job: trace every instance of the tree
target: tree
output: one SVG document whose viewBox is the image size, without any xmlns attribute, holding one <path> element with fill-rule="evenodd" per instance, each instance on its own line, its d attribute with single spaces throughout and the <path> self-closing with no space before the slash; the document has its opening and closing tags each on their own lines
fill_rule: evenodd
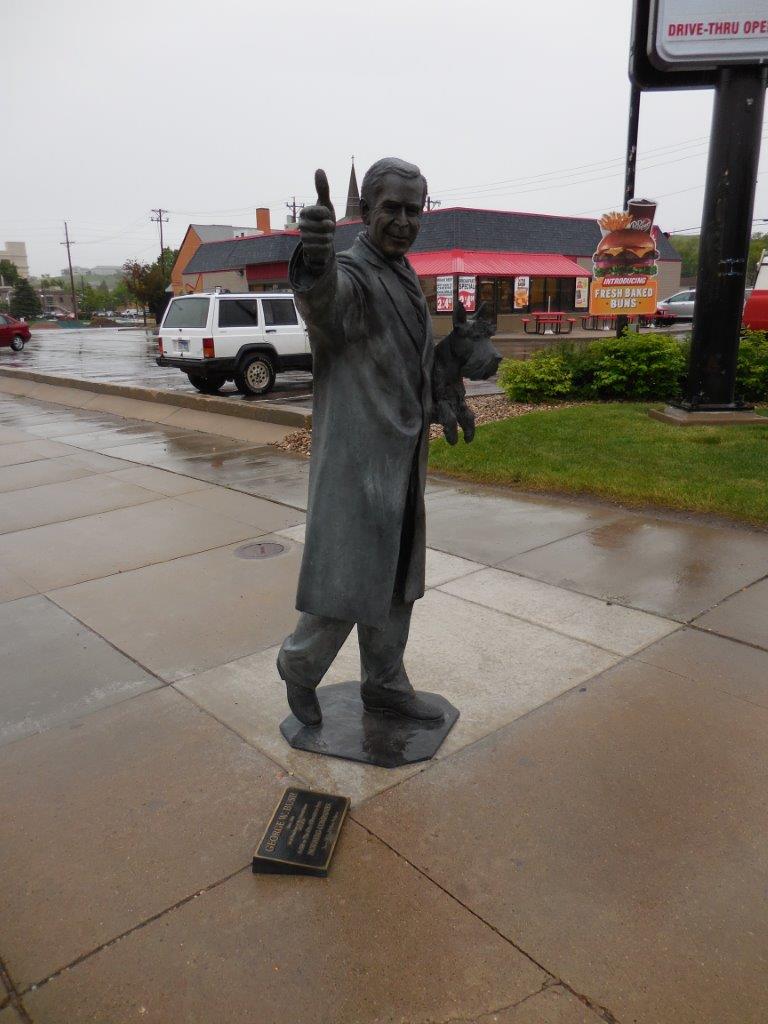
<svg viewBox="0 0 768 1024">
<path fill-rule="evenodd" d="M 33 319 L 41 315 L 42 309 L 39 297 L 28 281 L 20 277 L 11 294 L 10 305 L 11 316 Z"/>
<path fill-rule="evenodd" d="M 116 310 L 120 308 L 128 305 L 131 295 L 125 283 L 124 279 L 121 278 L 112 290 L 110 302 L 111 308 Z"/>
<path fill-rule="evenodd" d="M 763 250 L 768 250 L 768 234 L 757 234 L 752 236 L 750 242 L 747 269 L 747 286 L 753 286 L 755 281 L 757 272 L 757 267 Z"/>
<path fill-rule="evenodd" d="M 99 296 L 95 289 L 89 284 L 82 281 L 80 287 L 76 289 L 78 310 L 80 317 L 84 318 L 92 316 L 97 310 L 101 308 L 101 301 Z"/>
<path fill-rule="evenodd" d="M 692 277 L 696 276 L 698 269 L 698 263 L 700 239 L 699 235 L 674 235 L 670 237 L 670 242 L 682 258 L 681 273 L 681 277 Z"/>
<path fill-rule="evenodd" d="M 2 259 L 0 262 L 0 277 L 6 285 L 16 285 L 20 279 L 18 270 L 14 263 L 7 259 Z"/>
<path fill-rule="evenodd" d="M 670 237 L 670 241 L 682 258 L 681 277 L 694 277 L 698 271 L 700 236 L 696 235 L 677 235 Z M 756 275 L 757 265 L 763 250 L 768 248 L 768 234 L 758 234 L 752 236 L 750 240 L 746 274 L 747 286 L 753 285 Z"/>
<path fill-rule="evenodd" d="M 40 282 L 40 287 L 44 289 L 57 288 L 65 288 L 64 281 L 61 277 L 54 277 L 46 275 L 41 275 Z"/>
<path fill-rule="evenodd" d="M 175 261 L 176 252 L 167 248 L 163 252 L 163 257 L 150 264 L 141 264 L 136 261 L 127 261 L 123 267 L 123 280 L 127 289 L 140 305 L 149 309 L 155 320 L 159 323 L 170 297 L 166 290 L 170 282 L 170 271 Z"/>
</svg>

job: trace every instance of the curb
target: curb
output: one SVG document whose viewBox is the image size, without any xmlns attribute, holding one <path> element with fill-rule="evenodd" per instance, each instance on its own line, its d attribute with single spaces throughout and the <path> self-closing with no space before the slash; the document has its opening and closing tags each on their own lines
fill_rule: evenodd
<svg viewBox="0 0 768 1024">
<path fill-rule="evenodd" d="M 25 380 L 62 388 L 72 388 L 96 395 L 108 395 L 145 402 L 182 407 L 198 411 L 298 428 L 312 428 L 312 413 L 296 406 L 265 402 L 253 403 L 242 401 L 233 402 L 228 398 L 181 393 L 137 386 L 87 380 L 7 367 L 0 367 L 0 377 Z"/>
</svg>

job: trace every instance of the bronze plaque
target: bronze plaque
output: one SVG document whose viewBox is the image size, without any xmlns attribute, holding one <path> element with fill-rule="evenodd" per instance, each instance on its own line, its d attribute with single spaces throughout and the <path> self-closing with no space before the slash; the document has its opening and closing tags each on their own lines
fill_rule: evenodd
<svg viewBox="0 0 768 1024">
<path fill-rule="evenodd" d="M 289 788 L 283 794 L 258 846 L 253 857 L 253 872 L 326 876 L 343 821 L 350 804 L 349 798 L 297 788 Z"/>
</svg>

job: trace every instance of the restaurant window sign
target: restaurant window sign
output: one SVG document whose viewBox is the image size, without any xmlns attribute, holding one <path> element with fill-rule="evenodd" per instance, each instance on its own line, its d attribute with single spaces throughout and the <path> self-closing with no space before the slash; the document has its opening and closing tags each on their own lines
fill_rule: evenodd
<svg viewBox="0 0 768 1024">
<path fill-rule="evenodd" d="M 589 277 L 577 277 L 575 281 L 575 300 L 574 305 L 576 309 L 585 309 L 588 307 L 589 295 Z"/>
<path fill-rule="evenodd" d="M 598 221 L 602 237 L 593 256 L 593 282 L 589 303 L 589 312 L 593 315 L 623 315 L 634 316 L 655 314 L 657 306 L 657 262 L 659 255 L 652 230 L 656 209 L 656 203 L 643 199 L 629 200 L 627 211 L 606 213 Z"/>
<path fill-rule="evenodd" d="M 519 276 L 515 279 L 514 300 L 514 305 L 515 309 L 523 309 L 527 308 L 529 302 L 530 276 Z"/>
<path fill-rule="evenodd" d="M 468 312 L 474 312 L 476 308 L 476 276 L 459 276 L 458 285 L 458 297 L 464 308 Z"/>
<path fill-rule="evenodd" d="M 436 279 L 436 312 L 453 312 L 453 276 L 438 276 Z"/>
</svg>

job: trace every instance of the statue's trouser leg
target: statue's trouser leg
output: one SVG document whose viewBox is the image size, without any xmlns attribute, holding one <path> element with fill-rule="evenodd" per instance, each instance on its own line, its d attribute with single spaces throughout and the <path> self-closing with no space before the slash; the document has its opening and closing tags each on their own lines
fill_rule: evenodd
<svg viewBox="0 0 768 1024">
<path fill-rule="evenodd" d="M 278 655 L 278 663 L 284 676 L 293 683 L 314 688 L 318 686 L 353 627 L 355 623 L 307 613 L 301 613 L 296 629 L 285 640 Z"/>
<path fill-rule="evenodd" d="M 392 601 L 389 618 L 382 629 L 358 624 L 363 691 L 373 694 L 380 691 L 413 692 L 403 665 L 403 654 L 408 639 L 412 605 L 395 596 Z M 317 687 L 349 635 L 354 623 L 302 612 L 295 630 L 284 642 L 278 656 L 279 665 L 285 677 L 292 682 L 304 686 Z"/>
<path fill-rule="evenodd" d="M 403 665 L 403 657 L 408 638 L 413 604 L 402 600 L 399 596 L 395 595 L 392 600 L 388 621 L 382 630 L 358 623 L 358 635 L 361 659 L 362 680 L 361 693 L 371 698 L 388 693 L 412 693 L 413 689 Z"/>
</svg>

